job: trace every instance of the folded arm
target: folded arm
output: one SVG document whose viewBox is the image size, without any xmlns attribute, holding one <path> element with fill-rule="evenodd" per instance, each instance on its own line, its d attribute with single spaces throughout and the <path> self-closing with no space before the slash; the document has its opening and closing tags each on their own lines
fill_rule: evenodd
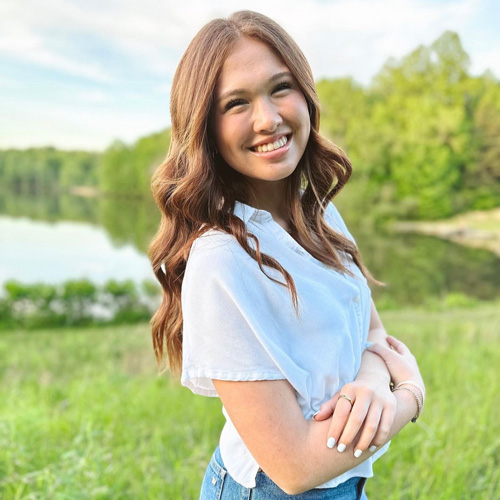
<svg viewBox="0 0 500 500">
<path fill-rule="evenodd" d="M 259 465 L 274 482 L 288 494 L 298 494 L 320 485 L 340 475 L 370 457 L 373 453 L 367 452 L 360 458 L 356 458 L 353 453 L 352 444 L 347 450 L 351 453 L 340 453 L 325 446 L 332 418 L 319 422 L 305 419 L 298 404 L 294 390 L 287 380 L 241 382 L 212 380 L 224 406 L 243 441 Z M 396 414 L 388 434 L 387 441 L 396 434 L 411 420 L 417 409 L 415 400 L 408 391 L 399 391 L 394 394 L 397 400 Z"/>
<path fill-rule="evenodd" d="M 378 447 L 387 441 L 387 437 L 396 413 L 396 399 L 390 389 L 391 376 L 385 362 L 375 353 L 365 350 L 362 355 L 360 368 L 353 382 L 346 384 L 330 399 L 322 404 L 320 411 L 315 417 L 316 421 L 324 420 L 332 416 L 330 428 L 328 435 L 332 446 L 337 444 L 341 449 L 355 443 L 355 449 L 358 456 L 371 447 Z M 372 299 L 371 308 L 368 341 L 386 346 L 387 334 Z M 352 407 L 345 399 L 339 399 L 340 394 L 347 395 L 354 403 Z"/>
</svg>

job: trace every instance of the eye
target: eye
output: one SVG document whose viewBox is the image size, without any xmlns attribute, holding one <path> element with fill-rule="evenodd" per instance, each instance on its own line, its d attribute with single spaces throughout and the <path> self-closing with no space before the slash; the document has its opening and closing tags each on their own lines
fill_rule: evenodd
<svg viewBox="0 0 500 500">
<path fill-rule="evenodd" d="M 224 108 L 226 111 L 230 109 L 239 104 L 244 104 L 244 101 L 241 99 L 232 99 L 226 104 Z"/>
<path fill-rule="evenodd" d="M 276 91 L 275 92 L 292 88 L 292 86 L 290 83 L 286 82 L 280 82 L 276 87 L 274 91 Z"/>
</svg>

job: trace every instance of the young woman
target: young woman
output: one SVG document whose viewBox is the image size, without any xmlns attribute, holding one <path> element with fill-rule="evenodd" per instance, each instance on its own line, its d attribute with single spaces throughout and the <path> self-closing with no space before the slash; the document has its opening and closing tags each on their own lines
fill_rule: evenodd
<svg viewBox="0 0 500 500">
<path fill-rule="evenodd" d="M 425 391 L 415 359 L 403 344 L 387 335 L 371 298 L 368 282 L 379 284 L 364 266 L 354 240 L 332 201 L 351 176 L 351 164 L 342 150 L 319 135 L 319 104 L 310 67 L 297 45 L 279 25 L 262 14 L 242 10 L 225 19 L 215 19 L 203 27 L 186 50 L 175 73 L 171 94 L 171 145 L 166 159 L 153 176 L 153 193 L 162 213 L 161 225 L 149 251 L 153 268 L 164 290 L 163 301 L 152 322 L 155 353 L 161 366 L 166 350 L 170 368 L 194 393 L 221 398 L 226 422 L 202 484 L 200 500 L 293 498 L 336 499 L 366 498 L 362 489 L 376 459 L 387 450 L 389 439 L 420 413 Z M 390 391 L 391 377 L 398 390 Z"/>
</svg>

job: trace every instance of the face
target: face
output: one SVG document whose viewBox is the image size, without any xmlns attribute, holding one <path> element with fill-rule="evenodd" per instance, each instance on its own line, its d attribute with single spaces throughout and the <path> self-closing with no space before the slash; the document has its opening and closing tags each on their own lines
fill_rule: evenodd
<svg viewBox="0 0 500 500">
<path fill-rule="evenodd" d="M 310 119 L 306 100 L 290 71 L 283 61 L 262 42 L 248 38 L 242 37 L 235 45 L 224 63 L 216 89 L 211 122 L 217 149 L 227 164 L 248 178 L 253 185 L 282 180 L 292 174 L 303 154 L 310 134 Z"/>
</svg>

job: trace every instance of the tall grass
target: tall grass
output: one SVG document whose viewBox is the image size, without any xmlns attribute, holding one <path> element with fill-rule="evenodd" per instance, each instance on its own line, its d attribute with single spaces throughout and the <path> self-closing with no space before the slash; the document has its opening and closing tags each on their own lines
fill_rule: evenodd
<svg viewBox="0 0 500 500">
<path fill-rule="evenodd" d="M 218 439 L 223 422 L 219 400 L 194 395 L 164 376 L 158 378 L 147 325 L 136 326 L 1 333 L 0 338 L 0 497 L 6 500 L 37 499 L 135 499 L 197 499 L 204 470 Z M 500 306 L 495 304 L 464 311 L 421 312 L 413 310 L 382 312 L 381 316 L 388 331 L 407 342 L 417 357 L 427 385 L 428 394 L 425 411 L 417 423 L 408 425 L 393 441 L 390 451 L 376 463 L 375 478 L 369 480 L 366 489 L 370 499 L 499 499 L 500 404 L 497 379 L 500 356 Z"/>
</svg>

